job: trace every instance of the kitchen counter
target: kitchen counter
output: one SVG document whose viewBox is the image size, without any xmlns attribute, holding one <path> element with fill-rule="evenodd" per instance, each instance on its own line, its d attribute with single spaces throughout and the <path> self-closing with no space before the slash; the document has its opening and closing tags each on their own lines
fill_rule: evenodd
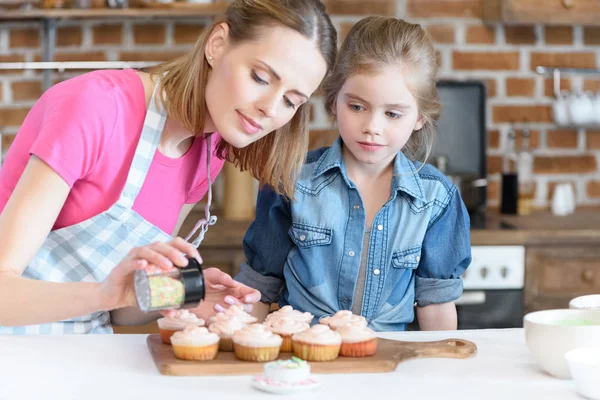
<svg viewBox="0 0 600 400">
<path fill-rule="evenodd" d="M 38 336 L 18 337 L 0 336 L 0 399 L 72 399 L 99 400 L 128 398 L 144 400 L 178 398 L 209 399 L 274 399 L 273 395 L 260 392 L 250 386 L 250 376 L 220 377 L 172 377 L 159 375 L 147 347 L 145 335 L 88 335 L 84 336 Z M 304 399 L 396 399 L 400 398 L 457 400 L 478 399 L 581 399 L 575 392 L 574 382 L 555 379 L 541 372 L 534 363 L 526 347 L 523 329 L 443 332 L 418 332 L 384 333 L 381 337 L 413 341 L 428 341 L 454 337 L 474 341 L 478 347 L 478 354 L 473 358 L 465 360 L 445 359 L 423 359 L 408 361 L 399 365 L 393 373 L 313 375 L 323 384 L 317 391 L 290 395 L 285 398 Z"/>
</svg>

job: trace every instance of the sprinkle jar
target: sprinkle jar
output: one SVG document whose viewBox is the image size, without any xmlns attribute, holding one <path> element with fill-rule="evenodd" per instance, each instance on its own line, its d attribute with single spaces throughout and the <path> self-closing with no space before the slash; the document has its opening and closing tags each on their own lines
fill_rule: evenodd
<svg viewBox="0 0 600 400">
<path fill-rule="evenodd" d="M 188 257 L 189 264 L 184 268 L 174 268 L 173 270 L 166 272 L 159 269 L 149 270 L 139 270 L 134 273 L 134 289 L 139 309 L 144 312 L 150 312 L 159 310 L 180 308 L 184 306 L 194 307 L 198 305 L 200 301 L 204 299 L 205 293 L 204 279 L 201 265 L 196 259 Z"/>
</svg>

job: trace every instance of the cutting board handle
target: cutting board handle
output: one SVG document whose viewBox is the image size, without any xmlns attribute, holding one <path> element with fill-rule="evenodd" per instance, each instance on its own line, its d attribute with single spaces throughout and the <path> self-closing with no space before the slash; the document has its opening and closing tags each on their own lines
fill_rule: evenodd
<svg viewBox="0 0 600 400">
<path fill-rule="evenodd" d="M 461 358 L 466 358 L 473 357 L 477 351 L 476 345 L 472 342 L 461 339 L 446 339 L 446 340 L 427 342 L 419 342 L 417 346 L 410 346 L 414 353 L 414 358 L 434 357 Z"/>
</svg>

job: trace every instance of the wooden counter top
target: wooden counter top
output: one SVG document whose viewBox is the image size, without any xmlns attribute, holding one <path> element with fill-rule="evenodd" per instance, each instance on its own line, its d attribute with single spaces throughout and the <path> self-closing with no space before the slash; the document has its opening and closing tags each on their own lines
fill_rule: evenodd
<svg viewBox="0 0 600 400">
<path fill-rule="evenodd" d="M 581 210 L 570 216 L 560 217 L 553 216 L 550 212 L 541 212 L 526 216 L 507 216 L 493 213 L 487 214 L 485 228 L 471 230 L 471 245 L 520 245 L 542 243 L 600 242 L 600 210 Z M 240 246 L 244 235 L 251 221 L 230 221 L 221 218 L 216 225 L 210 229 L 202 246 L 214 248 L 228 248 Z M 201 213 L 192 213 L 183 226 L 181 232 L 186 234 L 200 217 Z"/>
</svg>

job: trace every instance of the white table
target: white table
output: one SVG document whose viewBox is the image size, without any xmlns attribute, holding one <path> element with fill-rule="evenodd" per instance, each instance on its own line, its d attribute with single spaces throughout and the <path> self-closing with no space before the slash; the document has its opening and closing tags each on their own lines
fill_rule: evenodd
<svg viewBox="0 0 600 400">
<path fill-rule="evenodd" d="M 42 336 L 14 337 L 0 336 L 0 400 L 27 399 L 103 399 L 158 399 L 162 400 L 181 399 L 273 399 L 277 396 L 260 392 L 250 386 L 250 376 L 222 377 L 168 377 L 159 374 L 147 348 L 145 335 L 91 335 L 87 336 Z M 434 399 L 438 400 L 539 399 L 582 399 L 576 394 L 573 382 L 551 378 L 538 369 L 527 350 L 523 330 L 516 329 L 445 332 L 410 332 L 381 334 L 386 338 L 413 341 L 428 341 L 455 337 L 474 341 L 479 348 L 475 358 L 465 360 L 445 359 L 424 359 L 408 361 L 399 365 L 396 372 L 381 374 L 314 375 L 323 385 L 314 392 L 286 395 L 287 399 L 318 399 L 335 400 L 358 399 Z"/>
</svg>

